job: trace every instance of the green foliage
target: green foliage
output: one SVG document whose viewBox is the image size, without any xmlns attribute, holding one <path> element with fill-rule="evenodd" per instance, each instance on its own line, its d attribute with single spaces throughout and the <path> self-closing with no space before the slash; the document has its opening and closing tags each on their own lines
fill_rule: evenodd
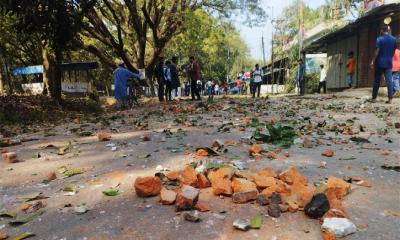
<svg viewBox="0 0 400 240">
<path fill-rule="evenodd" d="M 286 148 L 290 147 L 293 144 L 294 140 L 297 136 L 297 135 L 293 127 L 279 123 L 278 123 L 274 125 L 270 124 L 266 125 L 266 127 L 268 131 L 268 133 L 262 133 L 258 130 L 255 131 L 252 137 L 253 139 L 257 141 L 261 141 L 265 143 L 269 143 L 280 146 Z"/>
<path fill-rule="evenodd" d="M 320 77 L 319 73 L 311 73 L 313 74 L 308 74 L 305 76 L 306 86 L 306 92 L 312 94 L 312 93 L 316 93 L 318 90 L 319 81 Z"/>
</svg>

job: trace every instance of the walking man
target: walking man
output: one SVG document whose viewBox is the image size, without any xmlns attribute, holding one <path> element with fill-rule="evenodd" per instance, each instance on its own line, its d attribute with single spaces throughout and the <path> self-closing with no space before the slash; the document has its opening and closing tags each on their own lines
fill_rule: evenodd
<svg viewBox="0 0 400 240">
<path fill-rule="evenodd" d="M 174 56 L 171 60 L 170 70 L 172 86 L 172 89 L 175 90 L 175 97 L 178 97 L 178 88 L 180 85 L 178 73 L 177 62 L 178 58 Z"/>
<path fill-rule="evenodd" d="M 326 92 L 326 78 L 327 76 L 326 71 L 323 64 L 321 65 L 320 66 L 321 70 L 320 73 L 320 79 L 318 89 L 318 93 L 322 92 L 321 91 L 321 87 L 323 90 L 324 95 Z"/>
<path fill-rule="evenodd" d="M 164 100 L 164 86 L 165 82 L 164 73 L 164 67 L 163 65 L 164 59 L 163 57 L 159 57 L 159 59 L 155 68 L 155 76 L 157 80 L 158 86 L 158 97 L 160 102 L 163 102 Z"/>
<path fill-rule="evenodd" d="M 300 96 L 304 96 L 305 92 L 305 81 L 304 77 L 305 71 L 305 67 L 304 63 L 302 59 L 299 59 L 298 62 L 298 70 L 296 76 L 296 85 L 299 90 L 299 94 Z"/>
<path fill-rule="evenodd" d="M 347 74 L 347 82 L 349 87 L 352 88 L 353 88 L 354 75 L 356 63 L 354 57 L 354 52 L 349 52 L 348 55 L 348 59 L 346 64 Z"/>
<path fill-rule="evenodd" d="M 261 87 L 263 74 L 263 70 L 259 67 L 259 64 L 256 64 L 252 74 L 254 80 L 252 85 L 253 89 L 251 90 L 252 94 L 252 98 L 255 98 L 256 91 L 257 93 L 257 98 L 261 97 L 260 96 Z"/>
<path fill-rule="evenodd" d="M 199 95 L 199 90 L 197 87 L 197 80 L 201 80 L 201 75 L 200 68 L 198 64 L 195 60 L 194 56 L 192 56 L 189 58 L 190 64 L 190 68 L 189 72 L 191 77 L 191 90 L 192 100 L 195 100 L 195 97 L 197 97 L 197 100 L 201 100 L 200 93 Z"/>
<path fill-rule="evenodd" d="M 166 65 L 164 69 L 165 88 L 165 95 L 166 101 L 171 101 L 172 99 L 172 84 L 171 67 L 171 61 L 167 60 L 165 65 Z"/>
<path fill-rule="evenodd" d="M 400 78 L 400 38 L 398 38 L 397 43 L 397 48 L 395 51 L 392 62 L 393 67 L 392 65 L 393 77 L 392 75 L 393 80 L 394 92 L 398 92 L 396 93 L 400 95 L 400 82 L 399 84 Z"/>
<path fill-rule="evenodd" d="M 377 38 L 376 43 L 376 48 L 374 56 L 371 62 L 370 67 L 375 69 L 375 77 L 373 85 L 373 90 L 371 102 L 377 102 L 376 97 L 377 98 L 381 80 L 382 74 L 384 75 L 388 91 L 388 101 L 385 103 L 392 104 L 393 93 L 392 66 L 392 62 L 396 47 L 396 39 L 390 35 L 390 29 L 389 25 L 384 25 L 382 29 L 382 35 Z"/>
</svg>

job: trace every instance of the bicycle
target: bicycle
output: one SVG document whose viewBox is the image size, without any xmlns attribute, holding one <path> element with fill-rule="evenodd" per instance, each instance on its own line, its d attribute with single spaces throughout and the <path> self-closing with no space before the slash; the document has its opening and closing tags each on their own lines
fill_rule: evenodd
<svg viewBox="0 0 400 240">
<path fill-rule="evenodd" d="M 128 83 L 128 95 L 127 104 L 129 108 L 132 108 L 140 105 L 139 100 L 144 94 L 144 89 L 143 89 L 145 81 L 143 79 L 141 80 L 136 79 L 134 80 L 129 80 Z"/>
</svg>

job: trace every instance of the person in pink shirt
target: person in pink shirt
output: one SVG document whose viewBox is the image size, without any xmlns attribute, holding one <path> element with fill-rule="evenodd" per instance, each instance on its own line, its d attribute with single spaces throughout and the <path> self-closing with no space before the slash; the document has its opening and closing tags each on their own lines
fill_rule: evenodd
<svg viewBox="0 0 400 240">
<path fill-rule="evenodd" d="M 393 74 L 392 78 L 393 80 L 394 92 L 398 92 L 396 93 L 400 94 L 400 82 L 399 84 L 400 78 L 400 36 L 397 41 L 397 47 L 394 54 L 392 62 L 392 70 Z"/>
</svg>

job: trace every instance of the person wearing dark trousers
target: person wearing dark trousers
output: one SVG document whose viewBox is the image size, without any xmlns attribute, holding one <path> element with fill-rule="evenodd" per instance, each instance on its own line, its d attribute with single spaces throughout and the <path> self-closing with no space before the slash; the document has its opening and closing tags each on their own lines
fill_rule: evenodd
<svg viewBox="0 0 400 240">
<path fill-rule="evenodd" d="M 165 80 L 164 75 L 164 65 L 163 67 L 164 58 L 162 57 L 161 56 L 158 60 L 158 61 L 155 68 L 155 76 L 157 80 L 158 86 L 158 97 L 160 102 L 163 102 L 164 100 L 164 84 Z"/>
<path fill-rule="evenodd" d="M 304 77 L 305 71 L 305 65 L 303 61 L 303 59 L 299 59 L 298 61 L 299 67 L 298 65 L 298 70 L 296 76 L 296 85 L 298 86 L 299 90 L 299 94 L 302 96 L 304 96 L 305 92 L 305 81 Z"/>
<path fill-rule="evenodd" d="M 261 87 L 263 74 L 263 70 L 259 67 L 259 64 L 256 64 L 252 74 L 253 76 L 254 81 L 252 85 L 253 88 L 251 92 L 252 92 L 252 97 L 255 98 L 255 95 L 257 91 L 257 96 L 259 99 L 260 95 Z"/>
<path fill-rule="evenodd" d="M 392 70 L 392 60 L 395 52 L 396 46 L 396 40 L 390 33 L 390 29 L 389 25 L 384 25 L 382 29 L 382 35 L 379 36 L 376 41 L 376 48 L 374 56 L 371 62 L 370 67 L 375 70 L 375 77 L 373 87 L 372 99 L 368 100 L 371 102 L 377 102 L 376 97 L 377 98 L 381 80 L 382 75 L 384 75 L 388 91 L 388 101 L 385 103 L 392 104 L 393 93 Z"/>
<path fill-rule="evenodd" d="M 171 68 L 171 63 L 168 59 L 168 61 L 166 61 L 166 65 L 164 69 L 165 88 L 165 95 L 166 101 L 171 101 L 172 99 L 172 85 Z"/>
<path fill-rule="evenodd" d="M 173 57 L 171 60 L 170 70 L 171 76 L 172 89 L 174 90 L 175 97 L 178 97 L 178 88 L 180 85 L 178 73 L 177 63 L 178 59 L 177 57 Z"/>
<path fill-rule="evenodd" d="M 201 80 L 201 75 L 200 68 L 198 64 L 195 60 L 194 56 L 192 56 L 189 58 L 190 64 L 190 69 L 189 71 L 191 79 L 191 92 L 192 100 L 195 100 L 195 97 L 197 97 L 197 100 L 201 100 L 201 96 L 200 96 L 198 87 L 197 86 L 197 80 Z"/>
<path fill-rule="evenodd" d="M 320 65 L 321 70 L 320 73 L 320 79 L 318 89 L 318 93 L 322 92 L 321 91 L 321 87 L 323 90 L 324 95 L 326 92 L 326 78 L 327 76 L 326 71 L 324 67 L 324 65 Z"/>
</svg>

